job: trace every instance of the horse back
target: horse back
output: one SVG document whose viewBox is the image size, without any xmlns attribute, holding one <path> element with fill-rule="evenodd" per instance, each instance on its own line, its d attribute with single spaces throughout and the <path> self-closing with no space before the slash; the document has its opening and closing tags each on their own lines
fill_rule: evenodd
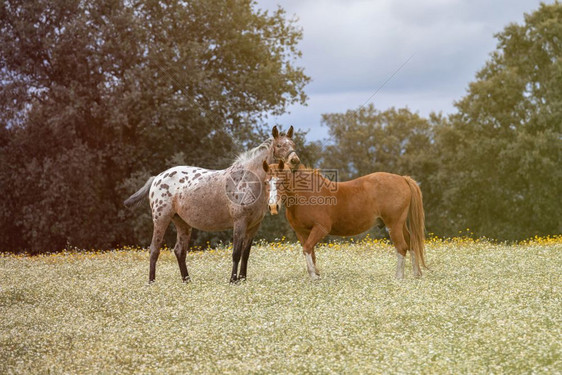
<svg viewBox="0 0 562 375">
<path fill-rule="evenodd" d="M 367 180 L 370 185 L 370 188 L 374 189 L 381 194 L 389 195 L 396 194 L 403 194 L 404 192 L 410 190 L 404 176 L 396 174 L 385 172 L 376 172 L 359 178 Z"/>
<path fill-rule="evenodd" d="M 151 205 L 154 217 L 179 215 L 189 226 L 206 231 L 224 230 L 232 227 L 232 220 L 229 210 L 229 202 L 225 194 L 224 183 L 224 171 L 208 170 L 203 168 L 186 166 L 177 166 L 169 169 L 159 174 L 153 181 L 149 195 Z"/>
<path fill-rule="evenodd" d="M 400 175 L 384 172 L 377 172 L 364 176 L 365 180 L 364 186 L 377 208 L 381 215 L 397 212 L 407 208 L 409 204 L 411 196 L 411 192 L 408 184 L 404 177 Z"/>
<path fill-rule="evenodd" d="M 363 232 L 375 225 L 376 221 L 380 218 L 387 224 L 395 220 L 407 210 L 410 200 L 410 188 L 403 176 L 382 172 L 376 172 L 350 181 L 339 183 L 337 191 L 337 204 L 331 208 L 332 234 L 339 235 L 355 235 Z"/>
</svg>

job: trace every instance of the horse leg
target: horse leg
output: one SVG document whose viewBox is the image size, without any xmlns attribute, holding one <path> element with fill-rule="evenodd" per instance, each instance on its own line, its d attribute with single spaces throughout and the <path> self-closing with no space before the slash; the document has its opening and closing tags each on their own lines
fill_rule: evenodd
<svg viewBox="0 0 562 375">
<path fill-rule="evenodd" d="M 250 252 L 254 237 L 260 226 L 258 225 L 251 229 L 250 229 L 246 235 L 245 241 L 241 258 L 240 272 L 237 280 L 245 280 L 247 275 L 247 265 L 250 254 Z"/>
<path fill-rule="evenodd" d="M 311 254 L 313 262 L 315 268 L 315 272 L 318 277 L 320 274 L 316 264 L 316 261 L 315 250 L 313 247 Z"/>
<path fill-rule="evenodd" d="M 403 232 L 406 244 L 408 245 L 408 250 L 411 258 L 412 266 L 413 273 L 414 277 L 421 277 L 421 270 L 417 259 L 414 251 L 410 246 L 410 234 L 408 230 L 406 225 L 404 225 Z"/>
<path fill-rule="evenodd" d="M 308 238 L 309 233 L 307 234 L 302 233 L 298 232 L 295 232 L 298 240 L 303 247 L 305 243 L 307 238 Z"/>
<path fill-rule="evenodd" d="M 180 270 L 181 276 L 183 282 L 189 282 L 190 278 L 188 272 L 186 262 L 186 255 L 189 244 L 191 233 L 191 227 L 182 219 L 176 215 L 172 220 L 176 228 L 177 234 L 177 240 L 174 248 L 174 252 L 176 256 Z"/>
<path fill-rule="evenodd" d="M 149 283 L 154 282 L 155 278 L 156 263 L 158 259 L 160 252 L 160 248 L 167 228 L 170 222 L 170 218 L 162 217 L 158 220 L 154 220 L 154 224 L 153 235 L 150 247 L 150 262 L 149 279 Z"/>
<path fill-rule="evenodd" d="M 316 276 L 319 276 L 320 274 L 316 264 L 315 247 L 313 247 L 311 251 L 311 253 L 312 263 L 313 263 Z M 306 239 L 310 236 L 310 232 L 307 234 L 309 235 L 305 235 L 297 233 L 297 237 L 303 247 L 306 242 Z"/>
<path fill-rule="evenodd" d="M 295 232 L 298 239 L 302 246 L 304 250 L 304 248 L 306 241 L 310 234 L 310 232 L 306 233 Z M 313 247 L 311 251 L 311 254 L 312 262 L 314 266 L 315 275 L 318 276 L 320 275 L 319 271 L 316 265 L 316 259 L 314 247 Z M 306 259 L 306 253 L 305 255 L 305 261 Z M 308 269 L 308 265 L 307 263 L 307 267 Z"/>
<path fill-rule="evenodd" d="M 404 279 L 404 271 L 405 257 L 408 247 L 404 237 L 403 227 L 404 225 L 402 220 L 401 225 L 394 224 L 390 229 L 390 236 L 393 243 L 397 251 L 397 260 L 396 279 Z"/>
<path fill-rule="evenodd" d="M 259 225 L 258 225 L 251 229 L 250 229 L 246 235 L 246 237 L 241 258 L 240 273 L 239 271 L 238 280 L 246 280 L 247 274 L 247 265 L 254 236 L 259 228 Z"/>
<path fill-rule="evenodd" d="M 245 243 L 246 228 L 246 224 L 242 222 L 237 222 L 239 223 L 235 223 L 233 233 L 233 251 L 232 255 L 233 263 L 230 281 L 230 283 L 236 283 L 238 280 L 238 267 L 244 247 Z"/>
<path fill-rule="evenodd" d="M 316 259 L 314 249 L 315 245 L 330 231 L 326 231 L 323 227 L 319 226 L 314 226 L 311 231 L 303 246 L 303 253 L 305 257 L 308 272 L 311 278 L 315 280 L 319 278 L 320 274 L 316 266 Z"/>
<path fill-rule="evenodd" d="M 238 280 L 240 280 L 245 281 L 247 276 L 247 263 L 249 258 L 251 247 L 253 242 L 253 238 L 254 237 L 250 238 L 246 241 L 245 242 L 241 256 L 240 273 L 239 271 Z"/>
</svg>

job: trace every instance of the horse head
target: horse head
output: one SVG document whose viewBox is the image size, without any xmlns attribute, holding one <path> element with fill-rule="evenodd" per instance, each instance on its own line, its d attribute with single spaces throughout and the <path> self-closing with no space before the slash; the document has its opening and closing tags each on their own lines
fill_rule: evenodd
<svg viewBox="0 0 562 375">
<path fill-rule="evenodd" d="M 294 131 L 293 126 L 290 127 L 286 134 L 281 134 L 275 125 L 272 130 L 273 142 L 273 157 L 274 161 L 282 161 L 288 164 L 289 167 L 294 170 L 300 165 L 300 159 L 297 154 L 295 148 L 295 144 L 293 140 L 293 133 Z"/>
<path fill-rule="evenodd" d="M 268 208 L 271 215 L 275 215 L 278 214 L 281 206 L 284 192 L 287 189 L 289 180 L 288 179 L 291 172 L 290 167 L 281 160 L 277 163 L 269 164 L 264 159 L 263 164 L 263 168 L 266 173 L 266 178 L 265 182 L 268 195 Z"/>
</svg>

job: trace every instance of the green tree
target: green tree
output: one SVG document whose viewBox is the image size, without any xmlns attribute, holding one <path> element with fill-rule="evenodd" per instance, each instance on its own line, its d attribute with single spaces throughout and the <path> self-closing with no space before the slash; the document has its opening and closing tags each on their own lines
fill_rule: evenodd
<svg viewBox="0 0 562 375">
<path fill-rule="evenodd" d="M 105 247 L 146 240 L 140 229 L 151 225 L 143 209 L 127 212 L 120 203 L 134 190 L 134 184 L 174 164 L 187 164 L 215 168 L 226 167 L 238 151 L 251 142 L 266 113 L 282 113 L 289 104 L 306 101 L 303 88 L 309 79 L 295 63 L 300 54 L 297 48 L 302 33 L 281 9 L 271 13 L 258 10 L 251 0 L 207 1 L 96 0 L 88 2 L 73 0 L 40 1 L 4 0 L 0 6 L 0 171 L 0 192 L 8 203 L 0 209 L 0 226 L 3 239 L 2 249 L 57 250 L 69 243 L 81 247 Z"/>
<path fill-rule="evenodd" d="M 434 182 L 442 188 L 442 214 L 439 226 L 442 233 L 453 234 L 457 229 L 470 228 L 477 235 L 509 240 L 520 239 L 535 235 L 562 233 L 561 203 L 562 189 L 562 5 L 556 2 L 550 5 L 542 4 L 537 11 L 526 15 L 524 25 L 511 24 L 496 36 L 498 40 L 497 49 L 469 87 L 468 94 L 456 104 L 458 112 L 436 129 L 436 141 L 440 156 L 441 167 Z"/>
<path fill-rule="evenodd" d="M 431 166 L 422 163 L 422 156 L 431 146 L 431 122 L 415 113 L 410 112 L 407 108 L 396 109 L 392 108 L 382 112 L 375 109 L 373 104 L 356 110 L 350 110 L 343 114 L 324 114 L 322 118 L 324 125 L 328 127 L 331 142 L 325 145 L 321 165 L 325 168 L 334 168 L 338 170 L 340 180 L 346 180 L 379 171 L 384 171 L 399 174 L 410 174 L 415 178 L 421 178 L 426 174 L 424 169 Z"/>
</svg>

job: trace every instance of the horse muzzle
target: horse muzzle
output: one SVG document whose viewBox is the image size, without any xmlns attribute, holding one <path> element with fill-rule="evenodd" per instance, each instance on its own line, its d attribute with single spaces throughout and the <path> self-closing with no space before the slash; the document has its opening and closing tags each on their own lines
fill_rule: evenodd
<svg viewBox="0 0 562 375">
<path fill-rule="evenodd" d="M 297 169 L 300 164 L 300 159 L 294 150 L 287 155 L 287 162 L 290 168 L 293 170 Z"/>
<path fill-rule="evenodd" d="M 268 208 L 271 215 L 277 215 L 279 212 L 279 208 L 280 210 L 279 204 L 275 203 L 276 204 L 268 204 Z"/>
</svg>

